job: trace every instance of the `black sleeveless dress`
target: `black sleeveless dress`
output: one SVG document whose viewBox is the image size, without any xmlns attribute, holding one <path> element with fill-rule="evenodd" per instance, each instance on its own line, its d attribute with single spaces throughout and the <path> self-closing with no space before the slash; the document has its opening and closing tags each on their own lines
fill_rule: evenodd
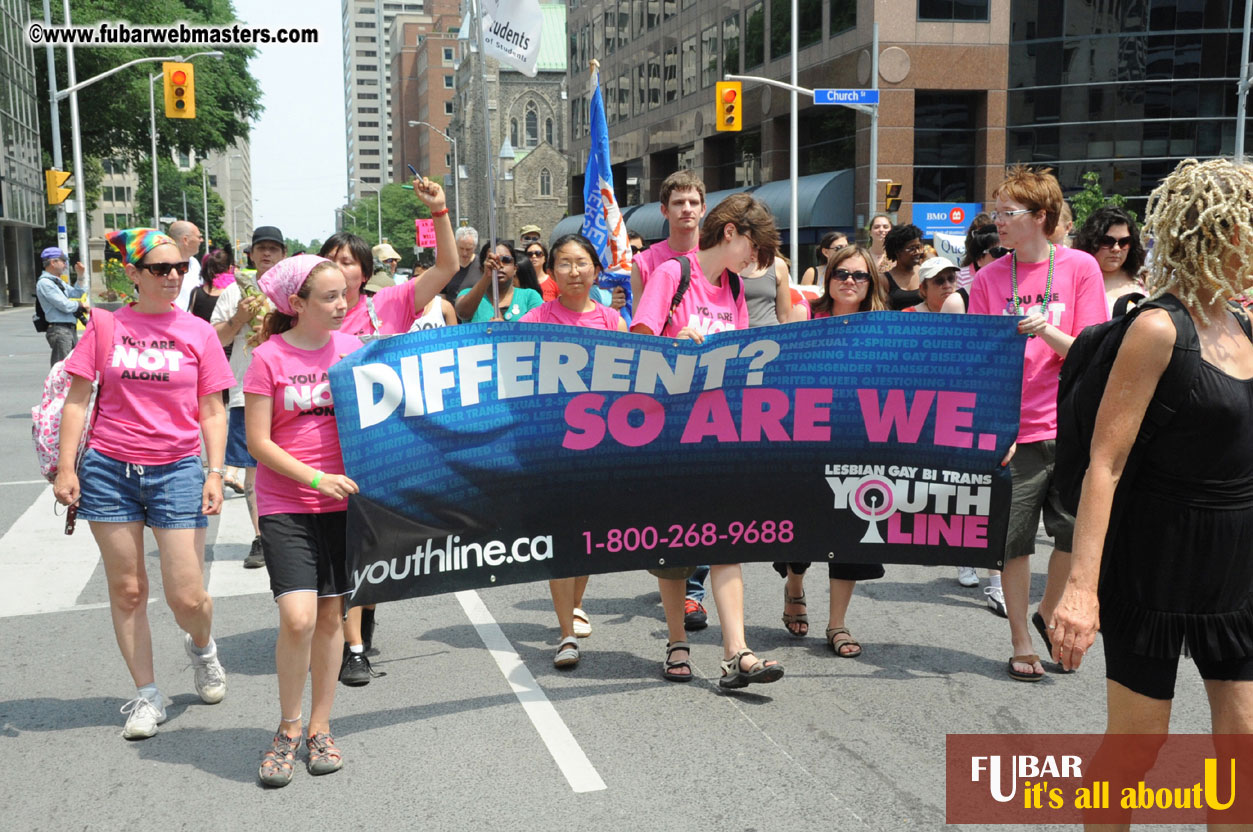
<svg viewBox="0 0 1253 832">
<path fill-rule="evenodd" d="M 1110 559 L 1100 587 L 1101 630 L 1136 654 L 1163 659 L 1178 658 L 1182 645 L 1199 660 L 1218 661 L 1253 656 L 1253 440 L 1253 380 L 1238 380 L 1202 360 L 1196 383 L 1187 401 L 1169 424 L 1161 428 L 1147 447 L 1116 532 L 1107 540 L 1105 557 Z"/>
</svg>

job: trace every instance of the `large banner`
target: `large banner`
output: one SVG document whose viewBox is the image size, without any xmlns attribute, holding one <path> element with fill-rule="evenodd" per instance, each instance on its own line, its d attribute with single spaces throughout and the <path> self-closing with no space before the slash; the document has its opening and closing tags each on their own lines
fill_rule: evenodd
<svg viewBox="0 0 1253 832">
<path fill-rule="evenodd" d="M 346 468 L 362 490 L 351 498 L 347 531 L 354 605 L 503 584 L 622 570 L 752 561 L 899 563 L 1000 567 L 1008 517 L 1010 475 L 999 464 L 1017 434 L 1024 344 L 1012 318 L 883 312 L 711 335 L 703 343 L 538 324 L 476 324 L 417 332 L 370 343 L 332 368 L 331 382 Z"/>
</svg>

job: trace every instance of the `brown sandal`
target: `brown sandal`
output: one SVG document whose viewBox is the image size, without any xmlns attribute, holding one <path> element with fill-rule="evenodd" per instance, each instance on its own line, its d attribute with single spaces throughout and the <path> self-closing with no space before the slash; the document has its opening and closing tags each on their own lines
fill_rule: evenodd
<svg viewBox="0 0 1253 832">
<path fill-rule="evenodd" d="M 278 788 L 288 785 L 292 780 L 295 758 L 300 742 L 299 737 L 289 737 L 280 730 L 273 738 L 271 748 L 264 753 L 258 774 L 260 782 L 267 786 Z"/>
<path fill-rule="evenodd" d="M 860 643 L 853 638 L 849 630 L 845 626 L 837 628 L 827 628 L 826 633 L 826 639 L 838 657 L 847 658 L 857 658 L 863 653 Z M 856 652 L 842 652 L 842 647 L 851 646 L 856 648 Z M 842 634 L 845 638 L 837 639 Z"/>
<path fill-rule="evenodd" d="M 307 766 L 308 772 L 313 775 L 320 775 L 332 773 L 342 768 L 343 762 L 342 754 L 335 744 L 332 736 L 328 733 L 318 733 L 307 738 L 306 743 L 309 755 Z"/>
<path fill-rule="evenodd" d="M 792 637 L 801 638 L 808 636 L 808 620 L 807 613 L 801 613 L 797 614 L 784 612 L 782 618 L 785 627 Z M 806 597 L 804 592 L 798 597 L 794 598 L 788 595 L 786 585 L 784 589 L 785 605 L 806 606 Z M 799 626 L 793 629 L 793 625 L 803 625 L 803 632 Z"/>
<path fill-rule="evenodd" d="M 1025 682 L 1037 682 L 1044 678 L 1045 673 L 1023 673 L 1014 669 L 1014 664 L 1019 663 L 1033 665 L 1040 662 L 1040 657 L 1035 654 L 1025 654 L 1021 655 L 1016 655 L 1011 658 L 1007 666 L 1008 674 L 1014 680 Z"/>
</svg>

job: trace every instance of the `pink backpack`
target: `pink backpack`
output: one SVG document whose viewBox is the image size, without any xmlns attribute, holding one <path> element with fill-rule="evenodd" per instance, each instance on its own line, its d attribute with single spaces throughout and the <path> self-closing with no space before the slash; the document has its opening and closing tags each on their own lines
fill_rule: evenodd
<svg viewBox="0 0 1253 832">
<path fill-rule="evenodd" d="M 65 360 L 53 365 L 46 379 L 40 404 L 32 408 L 32 433 L 41 473 L 49 482 L 55 482 L 59 461 L 59 446 L 62 409 L 74 377 L 65 370 Z M 94 324 L 94 343 L 96 350 L 96 374 L 87 408 L 87 416 L 76 456 L 76 464 L 80 464 L 88 442 L 95 413 L 104 370 L 108 366 L 113 338 L 114 321 L 111 312 L 95 308 L 91 313 Z"/>
</svg>

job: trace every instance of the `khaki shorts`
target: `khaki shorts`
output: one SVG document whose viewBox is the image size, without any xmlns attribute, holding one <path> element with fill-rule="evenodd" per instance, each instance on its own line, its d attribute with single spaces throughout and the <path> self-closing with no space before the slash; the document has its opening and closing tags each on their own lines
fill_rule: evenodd
<svg viewBox="0 0 1253 832">
<path fill-rule="evenodd" d="M 1046 533 L 1053 538 L 1055 548 L 1065 552 L 1072 551 L 1075 518 L 1062 507 L 1059 495 L 1054 483 L 1054 468 L 1056 453 L 1056 440 L 1044 440 L 1019 445 L 1009 465 L 1012 477 L 1012 493 L 1009 524 L 1005 553 L 1006 560 L 1034 554 L 1036 537 L 1042 512 Z"/>
</svg>

